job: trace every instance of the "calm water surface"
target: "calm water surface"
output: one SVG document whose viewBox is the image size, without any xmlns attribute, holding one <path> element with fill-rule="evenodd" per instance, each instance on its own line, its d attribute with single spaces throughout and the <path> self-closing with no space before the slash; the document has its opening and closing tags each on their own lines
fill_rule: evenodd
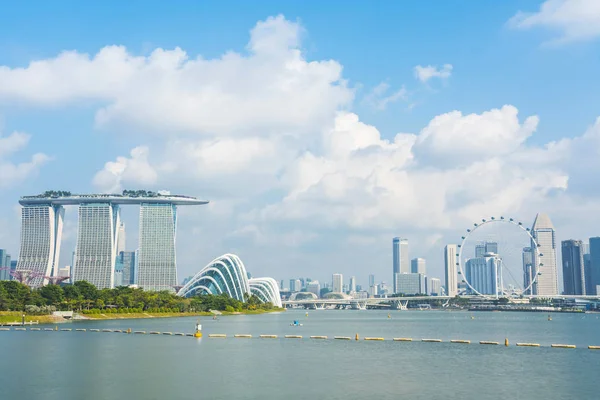
<svg viewBox="0 0 600 400">
<path fill-rule="evenodd" d="M 0 399 L 223 399 L 503 399 L 600 399 L 600 351 L 587 350 L 587 345 L 600 345 L 600 320 L 597 314 L 554 314 L 552 322 L 547 320 L 547 313 L 481 313 L 426 311 L 393 311 L 389 320 L 385 311 L 309 311 L 308 318 L 303 311 L 290 310 L 284 313 L 262 315 L 221 317 L 218 321 L 202 318 L 205 338 L 199 340 L 186 337 L 108 333 L 74 332 L 74 328 L 127 329 L 152 331 L 192 332 L 196 317 L 186 318 L 63 323 L 59 328 L 73 328 L 73 332 L 0 332 Z M 310 340 L 309 335 L 352 336 L 364 336 L 426 338 L 504 341 L 508 336 L 511 347 L 443 343 Z M 300 334 L 306 339 L 208 339 L 208 333 L 243 334 Z M 576 344 L 578 349 L 526 348 L 512 346 L 515 342 L 558 343 Z M 288 326 L 295 319 L 301 320 L 302 327 Z"/>
</svg>

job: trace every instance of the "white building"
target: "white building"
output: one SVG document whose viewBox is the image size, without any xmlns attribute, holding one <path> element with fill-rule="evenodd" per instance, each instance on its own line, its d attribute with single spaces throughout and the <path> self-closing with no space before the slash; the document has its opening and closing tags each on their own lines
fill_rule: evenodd
<svg viewBox="0 0 600 400">
<path fill-rule="evenodd" d="M 533 252 L 534 264 L 537 268 L 538 274 L 537 278 L 533 286 L 533 295 L 549 296 L 558 295 L 558 283 L 556 253 L 556 234 L 552 223 L 548 215 L 542 213 L 538 213 L 534 221 L 531 233 L 539 245 L 538 249 L 542 256 L 538 256 L 536 252 Z"/>
<path fill-rule="evenodd" d="M 126 238 L 125 225 L 122 221 L 119 227 L 119 231 L 117 237 L 118 237 L 117 242 L 117 250 L 116 252 L 118 256 L 120 253 L 125 251 L 126 247 Z"/>
<path fill-rule="evenodd" d="M 402 273 L 406 273 L 410 272 L 410 262 L 408 250 L 408 239 L 403 239 L 396 236 L 393 240 L 393 288 L 395 293 L 397 289 L 395 285 L 396 279 L 396 274 Z"/>
<path fill-rule="evenodd" d="M 137 285 L 145 290 L 152 290 L 156 291 L 165 290 L 173 291 L 178 282 L 177 275 L 175 246 L 176 240 L 176 205 L 161 203 L 142 203 L 140 207 L 139 248 L 137 279 Z"/>
<path fill-rule="evenodd" d="M 428 286 L 429 294 L 432 295 L 437 295 L 435 296 L 441 295 L 441 283 L 440 279 L 436 278 L 428 278 Z"/>
<path fill-rule="evenodd" d="M 482 257 L 469 259 L 466 263 L 465 270 L 466 278 L 471 287 L 479 293 L 489 295 L 497 295 L 500 289 L 498 283 L 501 259 L 494 253 L 487 253 Z M 469 287 L 468 291 L 473 292 Z"/>
<path fill-rule="evenodd" d="M 318 280 L 314 280 L 316 281 L 312 281 L 307 284 L 307 291 L 312 293 L 316 295 L 318 297 L 320 297 L 320 288 L 321 290 L 320 284 Z"/>
<path fill-rule="evenodd" d="M 427 288 L 426 277 L 424 274 L 416 273 L 403 273 L 399 274 L 396 274 L 396 280 L 395 284 L 398 289 L 397 293 L 406 294 L 404 295 L 413 294 L 427 294 Z"/>
<path fill-rule="evenodd" d="M 415 258 L 411 260 L 411 272 L 413 273 L 417 273 L 426 274 L 426 260 L 422 258 Z"/>
<path fill-rule="evenodd" d="M 49 276 L 57 273 L 60 253 L 61 242 L 64 214 L 64 207 L 56 205 L 44 204 L 42 205 L 23 205 L 21 212 L 21 221 L 22 225 L 20 238 L 21 242 L 20 251 L 17 264 L 16 271 L 30 271 L 36 274 L 43 275 L 34 278 L 29 284 L 33 289 L 49 283 L 42 276 Z"/>
<path fill-rule="evenodd" d="M 457 264 L 459 261 L 457 256 L 457 245 L 453 244 L 445 245 L 444 251 L 445 271 L 445 276 L 446 292 L 448 296 L 454 297 L 458 294 L 457 275 Z"/>
<path fill-rule="evenodd" d="M 335 293 L 342 293 L 343 291 L 343 275 L 341 274 L 333 274 L 332 277 L 332 292 Z"/>
<path fill-rule="evenodd" d="M 120 223 L 120 206 L 109 203 L 87 203 L 79 205 L 79 227 L 72 276 L 73 282 L 85 280 L 93 284 L 99 289 L 114 288 L 114 276 L 116 257 L 116 247 L 118 239 L 118 227 Z"/>
</svg>

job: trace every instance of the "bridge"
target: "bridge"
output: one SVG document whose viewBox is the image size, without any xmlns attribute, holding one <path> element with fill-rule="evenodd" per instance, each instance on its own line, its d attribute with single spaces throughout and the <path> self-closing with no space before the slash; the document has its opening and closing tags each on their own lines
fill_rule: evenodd
<svg viewBox="0 0 600 400">
<path fill-rule="evenodd" d="M 406 310 L 408 307 L 408 301 L 415 301 L 424 302 L 439 300 L 444 302 L 443 306 L 447 307 L 450 300 L 455 298 L 448 296 L 406 296 L 402 297 L 373 298 L 359 299 L 317 299 L 313 298 L 298 300 L 290 300 L 282 301 L 282 305 L 287 308 L 298 306 L 304 307 L 310 309 L 323 309 L 327 306 L 336 306 L 337 308 L 366 309 L 367 306 L 384 306 L 384 303 L 393 309 Z M 561 300 L 575 299 L 595 301 L 600 301 L 600 295 L 562 295 L 550 296 L 528 295 L 522 297 L 529 299 L 544 299 Z M 477 300 L 495 300 L 495 298 L 483 296 L 468 295 L 470 296 L 460 296 L 459 299 Z"/>
</svg>

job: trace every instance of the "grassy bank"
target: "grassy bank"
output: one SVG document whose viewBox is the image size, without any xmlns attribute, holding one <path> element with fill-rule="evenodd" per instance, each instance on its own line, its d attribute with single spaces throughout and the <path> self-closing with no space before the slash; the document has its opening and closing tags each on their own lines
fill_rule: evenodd
<svg viewBox="0 0 600 400">
<path fill-rule="evenodd" d="M 26 322 L 38 322 L 41 324 L 56 323 L 66 321 L 61 317 L 57 317 L 50 315 L 26 315 L 25 318 Z M 22 312 L 0 311 L 0 325 L 3 324 L 22 321 Z"/>
</svg>

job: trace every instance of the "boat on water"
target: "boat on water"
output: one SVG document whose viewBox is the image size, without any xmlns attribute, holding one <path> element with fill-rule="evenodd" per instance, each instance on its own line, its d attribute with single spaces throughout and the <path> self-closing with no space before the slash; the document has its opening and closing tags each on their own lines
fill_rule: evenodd
<svg viewBox="0 0 600 400">
<path fill-rule="evenodd" d="M 293 326 L 298 327 L 302 326 L 301 322 L 300 324 L 298 320 L 294 320 L 291 324 L 290 322 L 290 326 Z"/>
</svg>

